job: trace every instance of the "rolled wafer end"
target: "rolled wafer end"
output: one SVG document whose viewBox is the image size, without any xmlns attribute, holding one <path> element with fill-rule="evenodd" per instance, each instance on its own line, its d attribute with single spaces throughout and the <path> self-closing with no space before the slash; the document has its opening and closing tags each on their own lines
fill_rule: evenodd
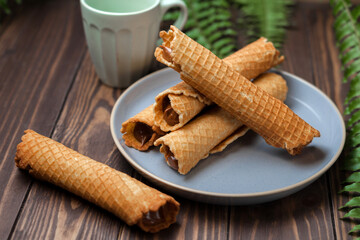
<svg viewBox="0 0 360 240">
<path fill-rule="evenodd" d="M 128 147 L 132 147 L 140 151 L 146 151 L 150 148 L 149 147 L 153 146 L 154 141 L 163 135 L 162 131 L 157 128 L 159 127 L 154 126 L 150 126 L 143 122 L 130 120 L 122 125 L 121 131 L 123 134 L 123 138 L 125 143 Z"/>
<path fill-rule="evenodd" d="M 120 131 L 123 133 L 122 139 L 123 138 L 126 145 L 134 148 L 141 151 L 145 151 L 149 149 L 149 147 L 153 146 L 154 141 L 161 136 L 165 134 L 159 127 L 155 125 L 154 120 L 153 105 L 151 105 L 133 117 L 130 118 L 122 124 L 122 127 Z"/>
<path fill-rule="evenodd" d="M 169 32 L 163 31 L 162 30 L 159 34 L 160 38 L 162 38 L 163 42 L 161 46 L 157 47 L 155 50 L 154 56 L 156 57 L 156 60 L 166 65 L 167 66 L 172 68 L 178 72 L 182 71 L 181 70 L 181 66 L 177 64 L 172 61 L 172 55 L 173 55 L 170 44 L 171 42 L 175 37 L 174 30 L 177 31 L 175 30 L 177 29 L 172 26 L 171 26 Z"/>
<path fill-rule="evenodd" d="M 154 120 L 156 125 L 159 126 L 162 131 L 166 132 L 170 131 L 174 131 L 182 127 L 202 110 L 206 105 L 210 105 L 212 103 L 207 99 L 200 93 L 190 86 L 184 82 L 181 82 L 176 85 L 162 92 L 155 97 L 154 112 Z"/>
<path fill-rule="evenodd" d="M 27 171 L 36 178 L 52 183 L 69 191 L 101 207 L 117 216 L 129 225 L 137 225 L 143 230 L 147 232 L 156 232 L 168 227 L 176 221 L 176 217 L 179 211 L 180 205 L 177 201 L 170 196 L 150 187 L 139 181 L 102 163 L 93 160 L 51 139 L 41 135 L 31 130 L 26 130 L 22 138 L 22 142 L 18 144 L 15 159 L 16 166 Z"/>
<path fill-rule="evenodd" d="M 303 148 L 312 142 L 313 139 L 309 139 L 304 145 L 296 146 L 298 147 L 292 147 L 286 146 L 283 148 L 287 149 L 288 153 L 294 156 L 299 154 L 301 153 Z M 317 129 L 313 128 L 310 131 L 312 132 L 308 134 L 314 137 L 320 137 L 321 135 L 319 131 Z M 265 140 L 267 141 L 266 138 Z"/>
<path fill-rule="evenodd" d="M 142 218 L 136 223 L 140 228 L 147 232 L 154 233 L 159 232 L 160 230 L 168 228 L 170 225 L 176 222 L 176 217 L 178 213 L 180 208 L 180 204 L 172 198 L 168 198 L 170 199 L 166 199 L 165 203 L 161 205 L 158 205 L 156 209 L 152 211 L 151 210 L 144 213 L 143 214 Z"/>
</svg>

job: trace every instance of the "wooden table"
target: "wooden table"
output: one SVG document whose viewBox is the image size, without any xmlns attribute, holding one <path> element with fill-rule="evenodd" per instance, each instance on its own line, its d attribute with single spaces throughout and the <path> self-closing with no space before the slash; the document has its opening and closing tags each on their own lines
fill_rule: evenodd
<svg viewBox="0 0 360 240">
<path fill-rule="evenodd" d="M 124 90 L 110 88 L 100 83 L 90 59 L 84 37 L 78 1 L 62 0 L 34 2 L 23 7 L 17 14 L 5 20 L 0 29 L 0 157 L 0 239 L 118 239 L 149 238 L 162 239 L 255 239 L 352 239 L 347 233 L 352 227 L 352 223 L 339 219 L 345 214 L 337 209 L 349 199 L 337 193 L 341 188 L 341 181 L 343 174 L 340 170 L 341 157 L 328 172 L 315 182 L 301 191 L 286 198 L 265 204 L 248 206 L 221 206 L 196 202 L 175 196 L 182 206 L 176 224 L 157 234 L 147 234 L 135 227 L 129 227 L 113 215 L 82 199 L 53 185 L 38 181 L 15 167 L 14 158 L 16 147 L 24 130 L 30 128 L 54 139 L 86 155 L 140 179 L 150 185 L 156 187 L 142 178 L 126 161 L 115 146 L 110 133 L 109 124 L 110 113 L 115 102 Z M 342 112 L 344 98 L 348 88 L 341 81 L 341 71 L 335 45 L 332 26 L 333 18 L 328 3 L 317 3 L 301 2 L 294 7 L 293 27 L 289 29 L 283 52 L 287 59 L 280 68 L 305 79 L 318 87 L 330 97 Z M 154 61 L 152 71 L 164 67 Z"/>
</svg>

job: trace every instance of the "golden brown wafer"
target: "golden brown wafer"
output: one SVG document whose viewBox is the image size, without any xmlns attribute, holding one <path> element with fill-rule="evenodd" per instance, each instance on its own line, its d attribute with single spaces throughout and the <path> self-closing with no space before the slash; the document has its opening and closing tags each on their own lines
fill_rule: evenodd
<svg viewBox="0 0 360 240">
<path fill-rule="evenodd" d="M 200 160 L 206 158 L 211 153 L 219 152 L 224 150 L 226 146 L 247 132 L 248 128 L 226 111 L 217 106 L 212 109 L 204 113 L 188 123 L 183 127 L 162 137 L 155 141 L 156 146 L 161 144 L 160 151 L 164 154 L 168 164 L 182 174 L 187 174 Z M 284 101 L 287 93 L 287 87 L 286 82 L 281 76 L 274 73 L 265 73 L 257 78 L 254 82 L 255 84 L 281 100 Z"/>
<path fill-rule="evenodd" d="M 228 64 L 217 57 L 210 51 L 191 39 L 173 25 L 168 32 L 161 31 L 160 34 L 164 41 L 162 47 L 158 47 L 155 53 L 158 60 L 162 54 L 167 65 L 180 72 L 181 79 L 196 89 L 218 105 L 230 113 L 265 139 L 267 143 L 275 147 L 283 148 L 293 155 L 300 153 L 303 147 L 309 144 L 315 137 L 320 137 L 320 132 L 308 124 L 283 103 L 252 83 L 235 70 Z"/>
<path fill-rule="evenodd" d="M 159 127 L 154 124 L 153 104 L 139 113 L 125 121 L 122 125 L 121 131 L 123 134 L 122 138 L 127 146 L 132 147 L 141 151 L 146 151 L 149 147 L 153 146 L 154 141 L 161 136 L 165 134 Z"/>
<path fill-rule="evenodd" d="M 183 126 L 200 112 L 205 106 L 210 104 L 211 102 L 195 89 L 183 82 L 181 82 L 175 86 L 160 93 L 155 99 L 154 111 L 155 117 L 155 123 L 163 132 L 173 131 Z M 234 69 L 238 71 L 244 76 L 249 79 L 254 78 L 266 71 L 282 62 L 284 59 L 271 43 L 267 42 L 265 38 L 261 38 L 256 41 L 248 45 L 234 53 L 224 59 L 224 61 L 232 65 Z M 164 60 L 162 54 L 154 54 L 161 59 Z"/>
<path fill-rule="evenodd" d="M 160 127 L 164 132 L 173 131 L 180 128 L 184 125 L 200 112 L 205 106 L 212 103 L 200 93 L 196 90 L 184 82 L 180 82 L 180 83 L 164 91 L 157 95 L 155 99 L 154 110 L 154 121 L 156 125 Z M 165 108 L 170 109 L 171 113 L 165 110 Z"/>
<path fill-rule="evenodd" d="M 41 135 L 31 130 L 26 130 L 22 138 L 22 142 L 18 144 L 15 159 L 16 166 L 27 171 L 36 178 L 52 183 L 69 191 L 107 210 L 120 218 L 129 225 L 137 224 L 143 230 L 149 232 L 156 232 L 167 227 L 171 224 L 175 222 L 179 209 L 179 204 L 173 198 L 154 189 L 133 178 L 102 163 L 93 160 L 51 139 Z"/>
</svg>

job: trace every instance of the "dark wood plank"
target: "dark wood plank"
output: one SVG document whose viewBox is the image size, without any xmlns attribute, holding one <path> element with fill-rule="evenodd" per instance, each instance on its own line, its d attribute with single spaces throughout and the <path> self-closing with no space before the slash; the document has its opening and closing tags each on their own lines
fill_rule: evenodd
<svg viewBox="0 0 360 240">
<path fill-rule="evenodd" d="M 318 239 L 333 239 L 331 221 L 331 217 L 328 210 L 329 204 L 326 198 L 324 200 L 324 195 L 327 191 L 325 178 L 323 178 L 301 191 L 288 197 L 268 203 L 259 205 L 238 207 L 232 207 L 231 212 L 229 235 L 229 239 Z"/>
<path fill-rule="evenodd" d="M 21 135 L 26 128 L 32 128 L 49 136 L 53 129 L 67 95 L 68 90 L 74 80 L 74 76 L 85 51 L 83 32 L 79 15 L 79 4 L 74 1 L 53 1 L 39 2 L 28 4 L 8 25 L 2 32 L 0 40 L 0 115 L 2 120 L 0 124 L 0 136 L 2 140 L 0 144 L 0 153 L 2 157 L 0 164 L 0 239 L 6 239 L 9 235 L 32 179 L 19 172 L 14 165 L 14 156 L 16 145 L 20 140 Z"/>
<path fill-rule="evenodd" d="M 333 29 L 333 19 L 331 10 L 329 6 L 324 8 L 319 6 L 308 12 L 308 18 L 312 27 L 309 32 L 309 38 L 311 42 L 311 48 L 313 63 L 313 67 L 314 77 L 319 88 L 332 99 L 342 114 L 344 107 L 344 101 L 349 85 L 342 82 L 342 75 L 340 61 L 338 57 L 338 51 L 336 47 L 335 39 Z M 344 159 L 341 156 L 327 174 L 329 178 L 330 188 L 329 196 L 332 204 L 332 210 L 334 221 L 334 231 L 337 239 L 353 239 L 348 233 L 354 224 L 347 221 L 339 220 L 345 213 L 337 210 L 349 200 L 348 196 L 338 194 L 342 186 L 341 182 L 344 180 L 345 174 L 341 169 L 341 166 Z"/>
<path fill-rule="evenodd" d="M 341 69 L 333 31 L 333 19 L 330 7 L 327 5 L 318 4 L 320 5 L 310 5 L 309 9 L 306 13 L 305 18 L 308 22 L 308 36 L 310 43 L 311 41 L 310 48 L 313 70 L 314 82 L 322 91 L 332 99 L 342 114 L 344 107 L 344 101 L 348 88 L 348 84 L 343 84 Z M 348 199 L 348 197 L 344 195 L 339 195 L 338 193 L 341 188 L 341 182 L 344 178 L 345 173 L 341 171 L 342 157 L 340 157 L 331 169 L 328 171 L 327 175 L 329 179 L 329 197 L 331 201 L 331 211 L 333 215 L 333 219 L 334 223 L 333 230 L 337 239 L 353 239 L 347 232 L 354 226 L 350 222 L 339 220 L 345 214 L 338 210 Z"/>
</svg>

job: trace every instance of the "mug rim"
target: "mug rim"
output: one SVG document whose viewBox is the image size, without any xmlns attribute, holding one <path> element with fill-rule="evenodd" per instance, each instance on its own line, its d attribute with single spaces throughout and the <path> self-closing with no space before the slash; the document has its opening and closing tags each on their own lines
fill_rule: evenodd
<svg viewBox="0 0 360 240">
<path fill-rule="evenodd" d="M 87 0 L 80 0 L 81 4 L 82 5 L 88 9 L 99 14 L 117 16 L 126 16 L 135 15 L 150 11 L 151 10 L 155 8 L 160 2 L 160 0 L 155 0 L 153 5 L 150 6 L 150 7 L 137 11 L 130 12 L 126 13 L 112 12 L 100 10 L 93 7 L 89 5 L 86 1 Z"/>
</svg>

